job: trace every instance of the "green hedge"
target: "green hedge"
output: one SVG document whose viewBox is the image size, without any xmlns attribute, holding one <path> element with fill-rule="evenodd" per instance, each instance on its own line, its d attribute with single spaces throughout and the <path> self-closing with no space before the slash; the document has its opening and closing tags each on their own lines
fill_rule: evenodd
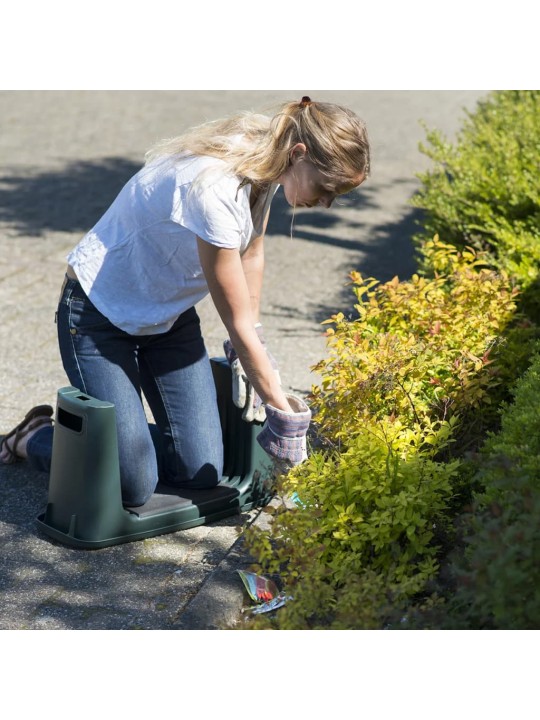
<svg viewBox="0 0 540 720">
<path fill-rule="evenodd" d="M 466 524 L 467 549 L 464 563 L 453 565 L 458 581 L 458 591 L 454 602 L 473 627 L 492 627 L 500 629 L 540 629 L 540 355 L 537 355 L 527 373 L 518 383 L 515 392 L 515 401 L 503 414 L 501 431 L 487 440 L 476 481 L 484 488 L 475 496 L 473 510 Z"/>
<path fill-rule="evenodd" d="M 461 517 L 459 551 L 454 551 L 447 569 L 448 591 L 439 589 L 437 601 L 429 607 L 413 611 L 408 621 L 411 626 L 453 629 L 509 629 L 520 630 L 540 628 L 540 412 L 540 354 L 536 354 L 530 367 L 514 388 L 514 403 L 503 405 L 501 431 L 489 436 L 474 464 L 477 468 L 473 480 L 479 489 L 474 493 L 470 510 Z"/>
<path fill-rule="evenodd" d="M 304 463 L 281 478 L 280 490 L 284 498 L 297 492 L 303 507 L 291 511 L 285 503 L 274 511 L 270 533 L 252 527 L 245 533 L 259 573 L 279 576 L 294 600 L 276 615 L 275 622 L 280 629 L 387 627 L 419 595 L 427 595 L 454 537 L 453 520 L 470 494 L 462 467 L 464 429 L 480 443 L 479 430 L 484 428 L 483 416 L 491 417 L 493 392 L 497 393 L 506 358 L 503 337 L 515 314 L 515 293 L 506 276 L 483 268 L 483 259 L 471 251 L 462 253 L 435 240 L 426 249 L 446 272 L 431 280 L 414 276 L 409 282 L 392 281 L 383 285 L 352 273 L 359 317 L 353 320 L 337 314 L 328 331 L 328 357 L 316 367 L 321 376 L 321 387 L 313 389 L 312 402 L 319 446 Z M 258 619 L 256 627 L 267 626 L 268 618 Z"/>
<path fill-rule="evenodd" d="M 510 272 L 524 290 L 537 281 L 540 261 L 540 91 L 499 91 L 491 94 L 479 103 L 474 113 L 469 113 L 455 143 L 451 144 L 437 130 L 427 131 L 427 142 L 419 147 L 433 162 L 433 167 L 419 176 L 423 186 L 411 203 L 424 210 L 423 229 L 414 237 L 421 256 L 423 243 L 437 233 L 443 242 L 462 248 L 468 245 L 488 252 L 490 266 Z M 530 311 L 538 322 L 540 318 L 540 301 L 533 295 Z"/>
</svg>

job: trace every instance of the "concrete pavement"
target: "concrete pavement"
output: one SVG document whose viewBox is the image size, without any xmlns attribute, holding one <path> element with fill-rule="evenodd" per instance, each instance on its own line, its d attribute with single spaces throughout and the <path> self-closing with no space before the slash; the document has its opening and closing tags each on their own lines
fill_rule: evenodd
<svg viewBox="0 0 540 720">
<path fill-rule="evenodd" d="M 373 151 L 372 176 L 359 191 L 328 209 L 300 209 L 294 216 L 278 191 L 268 230 L 263 316 L 266 337 L 281 366 L 284 384 L 290 391 L 305 395 L 317 379 L 309 370 L 326 353 L 321 321 L 353 304 L 345 285 L 351 268 L 384 280 L 396 274 L 405 279 L 414 269 L 410 239 L 418 213 L 407 205 L 419 183 L 414 174 L 428 167 L 428 160 L 418 152 L 418 142 L 425 138 L 420 119 L 452 137 L 465 118 L 464 108 L 472 109 L 485 92 L 323 91 L 305 89 L 297 91 L 136 92 L 42 91 L 0 92 L 0 306 L 3 312 L 0 327 L 0 435 L 8 430 L 36 403 L 55 403 L 57 389 L 67 384 L 56 345 L 54 314 L 68 251 L 104 211 L 122 185 L 142 164 L 145 150 L 158 139 L 175 135 L 191 125 L 240 110 L 261 109 L 304 95 L 348 105 L 367 121 Z M 243 523 L 265 523 L 265 511 L 253 511 L 214 524 L 91 552 L 69 548 L 42 536 L 34 524 L 47 499 L 47 478 L 21 464 L 0 467 L 0 629 L 218 629 L 241 627 L 241 608 L 247 598 L 235 570 L 250 564 L 235 528 Z M 204 300 L 199 309 L 210 355 L 222 355 L 223 327 L 210 302 Z"/>
</svg>

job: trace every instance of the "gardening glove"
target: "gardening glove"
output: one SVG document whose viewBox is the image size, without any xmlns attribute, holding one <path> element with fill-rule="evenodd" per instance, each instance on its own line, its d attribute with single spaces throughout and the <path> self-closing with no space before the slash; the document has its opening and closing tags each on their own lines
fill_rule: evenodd
<svg viewBox="0 0 540 720">
<path fill-rule="evenodd" d="M 249 381 L 233 346 L 229 338 L 223 342 L 224 351 L 232 373 L 232 389 L 233 401 L 236 406 L 243 409 L 242 418 L 248 422 L 256 421 L 260 422 L 264 422 L 266 415 L 265 409 L 260 398 Z M 280 384 L 281 382 L 277 362 L 268 349 L 264 337 L 261 323 L 256 323 L 255 328 L 260 340 L 267 353 L 268 357 Z"/>
<path fill-rule="evenodd" d="M 306 435 L 311 419 L 311 412 L 307 404 L 300 398 L 292 394 L 286 394 L 285 396 L 294 412 L 288 413 L 278 409 L 269 404 L 266 405 L 266 424 L 257 437 L 257 441 L 266 452 L 281 464 L 289 467 L 300 464 L 307 458 Z"/>
</svg>

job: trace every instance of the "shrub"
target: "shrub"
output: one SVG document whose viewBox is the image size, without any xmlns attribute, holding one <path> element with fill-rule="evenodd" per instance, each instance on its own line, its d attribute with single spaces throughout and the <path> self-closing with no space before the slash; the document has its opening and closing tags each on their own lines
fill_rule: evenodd
<svg viewBox="0 0 540 720">
<path fill-rule="evenodd" d="M 328 628 L 390 621 L 389 607 L 401 607 L 407 599 L 425 590 L 427 583 L 435 577 L 455 512 L 452 508 L 460 492 L 460 460 L 448 454 L 454 438 L 469 408 L 479 416 L 489 404 L 490 385 L 496 386 L 500 339 L 515 310 L 515 292 L 505 276 L 478 266 L 481 260 L 473 250 L 461 252 L 434 239 L 429 252 L 436 253 L 448 274 L 430 280 L 416 276 L 404 284 L 397 280 L 381 285 L 352 273 L 359 317 L 351 321 L 338 314 L 328 332 L 329 358 L 316 366 L 323 381 L 313 392 L 312 402 L 321 447 L 280 481 L 284 495 L 297 491 L 304 508 L 290 511 L 284 503 L 272 518 L 270 534 L 251 527 L 247 532 L 248 545 L 261 573 L 279 574 L 296 600 L 276 617 L 280 627 L 317 627 L 323 620 Z M 355 591 L 363 598 L 376 575 L 372 593 L 381 604 L 355 616 Z"/>
<path fill-rule="evenodd" d="M 468 245 L 488 253 L 491 267 L 503 270 L 516 277 L 524 289 L 537 278 L 540 261 L 540 176 L 538 170 L 538 160 L 540 149 L 540 91 L 503 91 L 493 93 L 479 103 L 474 113 L 469 113 L 455 144 L 451 144 L 437 131 L 427 131 L 427 145 L 422 143 L 419 149 L 433 161 L 433 167 L 419 176 L 423 186 L 412 201 L 413 205 L 424 210 L 422 229 L 415 238 L 422 264 L 422 245 L 436 233 L 445 241 L 461 249 Z M 539 304 L 529 309 L 535 318 L 540 319 Z"/>
<path fill-rule="evenodd" d="M 508 359 L 503 336 L 514 320 L 517 294 L 505 273 L 497 273 L 484 267 L 484 258 L 471 249 L 459 251 L 435 237 L 425 245 L 425 255 L 436 271 L 432 280 L 415 274 L 409 282 L 399 282 L 397 278 L 381 286 L 373 279 L 363 280 L 358 273 L 351 273 L 359 318 L 351 322 L 340 313 L 329 320 L 335 326 L 328 330 L 328 356 L 313 369 L 321 374 L 321 385 L 313 390 L 311 399 L 317 423 L 326 440 L 339 445 L 346 444 L 364 419 L 387 417 L 401 424 L 407 433 L 418 431 L 417 440 L 427 431 L 427 441 L 437 450 L 435 435 L 449 418 L 459 415 L 461 432 L 472 446 L 475 437 L 482 437 L 486 426 L 493 422 L 493 412 L 502 396 L 498 392 L 501 377 L 508 373 L 508 364 L 516 371 L 516 358 Z M 518 344 L 525 349 L 528 326 L 512 329 L 512 346 Z"/>
<path fill-rule="evenodd" d="M 540 413 L 540 355 L 536 355 L 528 371 L 516 386 L 514 404 L 503 406 L 502 427 L 499 433 L 490 435 L 482 451 L 476 479 L 482 490 L 475 494 L 472 512 L 464 518 L 467 548 L 463 558 L 454 560 L 453 570 L 457 580 L 457 591 L 450 603 L 450 615 L 454 622 L 461 622 L 476 628 L 519 629 L 538 629 L 540 625 Z"/>
</svg>

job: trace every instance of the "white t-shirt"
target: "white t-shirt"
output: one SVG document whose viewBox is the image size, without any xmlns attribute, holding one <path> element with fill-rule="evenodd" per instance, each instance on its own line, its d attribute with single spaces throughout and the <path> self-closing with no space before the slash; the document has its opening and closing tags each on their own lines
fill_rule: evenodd
<svg viewBox="0 0 540 720">
<path fill-rule="evenodd" d="M 250 184 L 241 186 L 242 178 L 225 171 L 225 163 L 217 158 L 186 156 L 166 156 L 147 165 L 128 181 L 105 214 L 66 258 L 75 271 L 85 292 L 100 312 L 119 328 L 133 335 L 152 335 L 168 331 L 180 314 L 196 304 L 209 292 L 199 259 L 196 236 L 218 247 L 238 249 L 242 254 L 253 238 L 261 234 L 264 218 L 279 185 L 273 183 L 250 211 Z M 200 181 L 194 182 L 200 172 L 204 173 Z"/>
</svg>

